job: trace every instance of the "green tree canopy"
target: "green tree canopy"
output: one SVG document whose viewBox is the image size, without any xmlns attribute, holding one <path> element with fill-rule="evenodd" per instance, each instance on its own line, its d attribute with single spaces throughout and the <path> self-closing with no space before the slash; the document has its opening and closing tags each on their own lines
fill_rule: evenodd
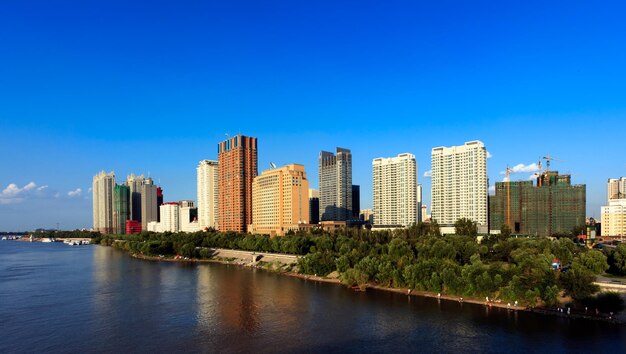
<svg viewBox="0 0 626 354">
<path fill-rule="evenodd" d="M 455 232 L 457 235 L 468 236 L 476 237 L 478 233 L 477 223 L 469 219 L 465 218 L 461 218 L 455 222 L 454 227 L 455 225 Z"/>
</svg>

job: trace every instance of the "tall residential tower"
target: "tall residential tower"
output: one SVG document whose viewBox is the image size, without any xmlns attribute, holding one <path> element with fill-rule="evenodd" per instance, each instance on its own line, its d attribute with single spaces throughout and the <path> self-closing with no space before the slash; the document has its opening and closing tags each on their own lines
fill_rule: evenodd
<svg viewBox="0 0 626 354">
<path fill-rule="evenodd" d="M 479 232 L 487 232 L 488 220 L 488 211 L 487 151 L 482 141 L 470 141 L 461 146 L 445 147 L 437 147 L 432 149 L 431 154 L 432 173 L 431 202 L 431 217 L 441 225 L 442 233 L 454 233 L 454 224 L 458 219 L 467 218 L 477 223 Z"/>
<path fill-rule="evenodd" d="M 252 224 L 252 185 L 254 177 L 258 175 L 257 150 L 257 138 L 237 135 L 218 144 L 218 208 L 219 212 L 218 221 L 219 231 L 247 232 L 247 225 Z"/>
<path fill-rule="evenodd" d="M 608 195 L 608 200 L 626 199 L 626 177 L 622 177 L 618 179 L 609 179 L 607 183 Z"/>
<path fill-rule="evenodd" d="M 114 221 L 113 204 L 114 200 L 113 196 L 115 185 L 115 176 L 114 172 L 106 173 L 102 171 L 93 177 L 92 191 L 93 193 L 93 229 L 108 234 L 113 233 L 114 229 Z"/>
<path fill-rule="evenodd" d="M 622 177 L 618 179 L 609 179 L 607 187 L 608 191 L 608 205 L 601 207 L 601 214 L 602 236 L 626 236 L 626 177 Z"/>
<path fill-rule="evenodd" d="M 373 171 L 374 225 L 396 226 L 405 227 L 417 222 L 418 218 L 417 171 L 417 164 L 414 154 L 405 153 L 392 158 L 379 158 L 372 160 Z"/>
<path fill-rule="evenodd" d="M 319 207 L 320 221 L 346 221 L 352 218 L 352 157 L 350 149 L 336 148 L 336 155 L 330 152 L 322 151 L 319 156 L 319 178 L 320 196 Z"/>
<path fill-rule="evenodd" d="M 211 228 L 218 229 L 218 171 L 218 162 L 209 160 L 201 160 L 197 168 L 197 191 L 198 213 L 198 225 L 200 229 Z"/>
<path fill-rule="evenodd" d="M 158 221 L 158 212 L 159 214 L 157 195 L 157 186 L 153 182 L 152 178 L 146 178 L 141 186 L 141 193 L 140 197 L 141 201 L 141 220 L 142 230 L 147 230 L 147 222 Z"/>
<path fill-rule="evenodd" d="M 130 197 L 129 201 L 130 205 L 130 219 L 136 221 L 141 222 L 142 218 L 141 205 L 141 197 L 142 187 L 145 179 L 143 175 L 138 176 L 134 174 L 130 174 L 127 178 L 126 184 L 130 187 Z"/>
</svg>

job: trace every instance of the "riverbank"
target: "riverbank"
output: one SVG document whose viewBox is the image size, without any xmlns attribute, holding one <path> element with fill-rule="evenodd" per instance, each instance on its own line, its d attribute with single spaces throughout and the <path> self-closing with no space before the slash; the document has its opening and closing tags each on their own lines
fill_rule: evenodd
<svg viewBox="0 0 626 354">
<path fill-rule="evenodd" d="M 304 274 L 285 270 L 292 267 L 297 260 L 297 256 L 278 254 L 269 254 L 247 251 L 219 249 L 211 249 L 216 252 L 213 259 L 177 258 L 153 256 L 147 256 L 139 254 L 130 254 L 131 257 L 143 260 L 152 261 L 203 263 L 217 263 L 264 270 L 296 278 L 318 282 L 337 284 L 345 286 L 335 274 L 331 277 Z M 352 287 L 356 291 L 365 291 L 369 289 L 380 291 L 391 292 L 408 296 L 416 296 L 432 298 L 439 300 L 467 303 L 484 306 L 491 308 L 498 308 L 510 311 L 522 311 L 573 319 L 583 319 L 607 322 L 617 324 L 624 324 L 624 320 L 603 314 L 596 314 L 591 311 L 581 312 L 570 311 L 566 308 L 559 308 L 525 307 L 498 300 L 488 299 L 468 298 L 424 291 L 418 291 L 406 288 L 392 288 L 371 284 L 367 284 L 359 287 Z M 293 262 L 286 264 L 276 260 L 285 257 Z M 264 262 L 262 258 L 270 256 L 275 258 L 273 262 Z M 271 266 L 279 262 L 281 266 Z M 222 257 L 226 255 L 231 257 Z"/>
</svg>

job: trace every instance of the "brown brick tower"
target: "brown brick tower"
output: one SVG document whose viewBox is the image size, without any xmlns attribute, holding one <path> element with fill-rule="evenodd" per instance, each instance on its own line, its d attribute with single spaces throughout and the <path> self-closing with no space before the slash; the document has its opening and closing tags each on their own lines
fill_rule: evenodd
<svg viewBox="0 0 626 354">
<path fill-rule="evenodd" d="M 220 231 L 227 231 L 246 232 L 248 225 L 252 224 L 252 185 L 254 177 L 258 175 L 257 152 L 257 138 L 238 135 L 218 143 L 218 179 L 219 193 L 218 206 L 219 210 L 218 219 L 218 226 Z"/>
</svg>

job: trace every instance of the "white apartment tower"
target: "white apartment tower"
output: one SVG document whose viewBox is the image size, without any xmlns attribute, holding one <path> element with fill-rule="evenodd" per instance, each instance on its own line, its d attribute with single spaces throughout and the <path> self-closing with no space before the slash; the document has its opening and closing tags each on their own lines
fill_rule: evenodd
<svg viewBox="0 0 626 354">
<path fill-rule="evenodd" d="M 218 229 L 218 162 L 210 160 L 202 160 L 197 167 L 197 190 L 198 212 L 198 225 L 200 229 L 211 228 Z"/>
<path fill-rule="evenodd" d="M 106 173 L 103 171 L 94 176 L 92 185 L 93 201 L 93 229 L 108 234 L 113 233 L 113 192 L 115 185 L 115 176 L 114 172 Z"/>
<path fill-rule="evenodd" d="M 180 232 L 180 224 L 179 217 L 180 219 L 179 208 L 179 203 L 175 202 L 168 202 L 162 204 L 159 208 L 160 215 L 161 221 L 158 226 L 161 232 Z"/>
<path fill-rule="evenodd" d="M 373 190 L 374 206 L 373 210 L 374 218 L 374 224 L 379 225 L 398 226 L 405 227 L 418 221 L 418 196 L 417 173 L 417 164 L 414 154 L 405 153 L 391 158 L 377 158 L 372 161 L 373 171 Z"/>
<path fill-rule="evenodd" d="M 479 232 L 486 232 L 488 221 L 488 190 L 487 167 L 487 151 L 482 141 L 470 141 L 461 146 L 445 147 L 437 147 L 432 149 L 431 156 L 432 172 L 431 203 L 431 218 L 439 223 L 442 227 L 442 231 L 451 229 L 456 221 L 461 218 L 467 218 L 477 223 Z"/>
<path fill-rule="evenodd" d="M 320 189 L 319 210 L 320 221 L 345 221 L 351 219 L 352 215 L 352 157 L 350 149 L 336 148 L 336 155 L 330 152 L 322 151 L 319 156 L 319 185 Z"/>
</svg>

